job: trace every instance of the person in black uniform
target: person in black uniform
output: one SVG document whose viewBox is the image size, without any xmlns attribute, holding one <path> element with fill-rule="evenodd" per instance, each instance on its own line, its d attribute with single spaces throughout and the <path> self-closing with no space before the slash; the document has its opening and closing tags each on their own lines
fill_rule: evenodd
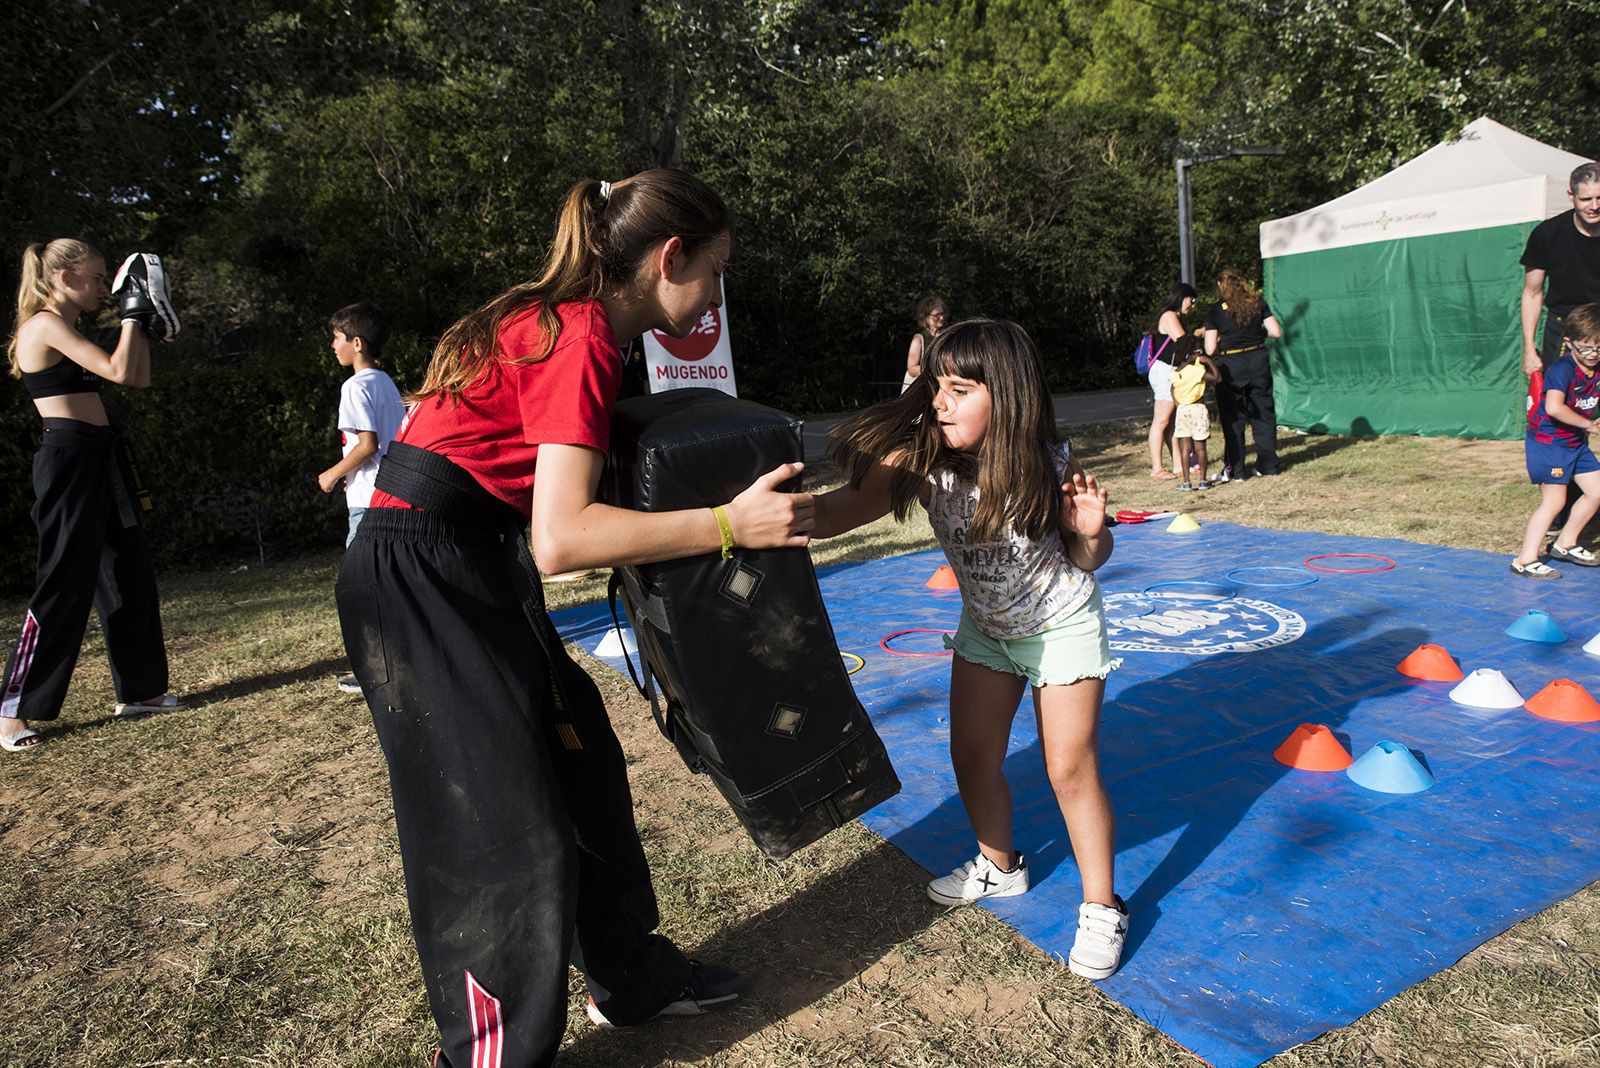
<svg viewBox="0 0 1600 1068">
<path fill-rule="evenodd" d="M 1600 302 L 1600 163 L 1581 164 L 1570 176 L 1568 195 L 1574 207 L 1537 225 L 1529 235 L 1521 261 L 1526 271 L 1521 300 L 1521 321 L 1524 345 L 1523 371 L 1530 376 L 1548 367 L 1560 355 L 1564 317 L 1581 304 Z M 1542 335 L 1536 340 L 1539 317 L 1548 310 Z"/>
<path fill-rule="evenodd" d="M 1591 162 L 1578 166 L 1569 177 L 1568 195 L 1573 208 L 1543 221 L 1530 232 L 1521 261 L 1526 271 L 1520 305 L 1524 351 L 1523 372 L 1530 377 L 1530 397 L 1544 392 L 1536 379 L 1561 355 L 1566 316 L 1579 305 L 1600 302 L 1600 164 Z M 1569 484 L 1567 505 L 1559 512 L 1552 529 L 1560 529 L 1568 518 L 1573 501 L 1581 494 L 1574 484 Z M 1536 338 L 1540 315 L 1546 311 L 1543 332 Z"/>
<path fill-rule="evenodd" d="M 73 239 L 59 239 L 25 249 L 17 303 L 17 326 L 9 345 L 10 373 L 22 380 L 43 420 L 42 443 L 33 463 L 34 517 L 40 539 L 36 584 L 0 688 L 0 749 L 14 752 L 34 748 L 44 739 L 26 724 L 58 717 L 78 658 L 91 602 L 99 609 L 117 701 L 116 716 L 179 708 L 181 702 L 167 693 L 168 668 L 152 561 L 138 516 L 149 497 L 141 492 L 127 446 L 110 424 L 99 391 L 103 380 L 140 389 L 149 386 L 150 337 L 166 338 L 178 332 L 159 259 L 142 253 L 131 256 L 117 275 L 122 321 L 116 348 L 109 354 L 78 332 L 79 317 L 95 311 L 108 295 L 105 260 L 89 244 Z"/>
<path fill-rule="evenodd" d="M 732 970 L 690 960 L 662 934 L 649 869 L 634 822 L 625 761 L 594 682 L 568 657 L 547 616 L 535 561 L 555 572 L 653 562 L 730 549 L 804 546 L 813 522 L 810 495 L 777 491 L 802 465 L 780 464 L 722 507 L 646 513 L 609 507 L 597 500 L 622 373 L 621 344 L 651 329 L 684 338 L 721 298 L 721 275 L 731 247 L 731 214 L 716 193 L 685 172 L 659 168 L 616 182 L 578 181 L 564 198 L 546 270 L 472 312 L 442 336 L 412 410 L 381 464 L 371 504 L 342 563 L 336 594 L 344 639 L 387 760 L 411 918 L 428 999 L 441 1035 L 440 1068 L 549 1065 L 566 1030 L 568 961 L 583 973 L 589 992 L 586 1015 L 599 1027 L 635 1025 L 659 1015 L 696 1014 L 734 998 L 738 979 Z"/>
<path fill-rule="evenodd" d="M 1214 357 L 1222 378 L 1217 387 L 1219 418 L 1224 433 L 1225 465 L 1219 481 L 1277 474 L 1276 421 L 1272 374 L 1265 340 L 1282 336 L 1281 327 L 1263 298 L 1237 269 L 1229 267 L 1222 272 L 1217 285 L 1223 300 L 1206 311 L 1203 335 L 1205 354 Z M 1245 461 L 1244 428 L 1248 419 L 1256 450 L 1256 467 L 1248 468 Z"/>
</svg>

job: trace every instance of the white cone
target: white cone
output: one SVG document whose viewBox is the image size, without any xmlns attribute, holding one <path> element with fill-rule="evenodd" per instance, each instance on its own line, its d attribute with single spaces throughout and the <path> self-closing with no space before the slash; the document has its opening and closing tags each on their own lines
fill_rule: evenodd
<svg viewBox="0 0 1600 1068">
<path fill-rule="evenodd" d="M 593 651 L 593 655 L 600 657 L 616 657 L 625 654 L 636 654 L 638 650 L 634 634 L 630 629 L 624 628 L 620 630 L 614 627 L 607 631 L 605 636 Z"/>
<path fill-rule="evenodd" d="M 1457 703 L 1481 709 L 1508 710 L 1522 707 L 1524 700 L 1512 683 L 1498 669 L 1482 668 L 1470 673 L 1450 691 L 1449 697 Z"/>
<path fill-rule="evenodd" d="M 1583 651 L 1595 655 L 1600 655 L 1600 633 L 1593 638 L 1583 646 Z"/>
</svg>

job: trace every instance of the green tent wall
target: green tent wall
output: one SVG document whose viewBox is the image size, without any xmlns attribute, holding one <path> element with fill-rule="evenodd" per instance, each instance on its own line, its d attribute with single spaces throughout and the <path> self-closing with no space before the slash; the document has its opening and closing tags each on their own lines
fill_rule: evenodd
<svg viewBox="0 0 1600 1068">
<path fill-rule="evenodd" d="M 1286 330 L 1272 351 L 1278 423 L 1285 426 L 1340 435 L 1409 434 L 1494 438 L 1521 437 L 1527 384 L 1521 372 L 1520 296 L 1524 272 L 1519 261 L 1531 223 L 1373 243 L 1271 258 L 1264 262 L 1267 300 Z"/>
<path fill-rule="evenodd" d="M 1523 433 L 1527 389 L 1522 364 L 1520 301 L 1524 273 L 1519 261 L 1528 235 L 1537 223 L 1568 209 L 1567 175 L 1586 160 L 1480 117 L 1449 140 L 1345 195 L 1296 215 L 1261 224 L 1261 245 L 1266 296 L 1285 333 L 1271 348 L 1279 424 L 1334 434 L 1408 434 L 1515 439 Z"/>
</svg>

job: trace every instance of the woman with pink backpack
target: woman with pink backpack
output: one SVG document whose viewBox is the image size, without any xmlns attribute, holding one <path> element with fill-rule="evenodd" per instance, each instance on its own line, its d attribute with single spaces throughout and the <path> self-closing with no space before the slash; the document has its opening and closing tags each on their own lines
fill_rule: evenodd
<svg viewBox="0 0 1600 1068">
<path fill-rule="evenodd" d="M 1173 454 L 1173 466 L 1176 471 L 1165 468 L 1162 462 L 1163 447 L 1172 451 L 1171 430 L 1175 407 L 1171 386 L 1173 362 L 1179 348 L 1178 343 L 1187 333 L 1181 318 L 1193 308 L 1198 295 L 1196 290 L 1187 283 L 1178 283 L 1172 289 L 1149 335 L 1150 358 L 1147 375 L 1153 394 L 1153 415 L 1148 437 L 1151 465 L 1151 478 L 1159 480 L 1170 480 L 1186 473 L 1183 461 Z"/>
</svg>

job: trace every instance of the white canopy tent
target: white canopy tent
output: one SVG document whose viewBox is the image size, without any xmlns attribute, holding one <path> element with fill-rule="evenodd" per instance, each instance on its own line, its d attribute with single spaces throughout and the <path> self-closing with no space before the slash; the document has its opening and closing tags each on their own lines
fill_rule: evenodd
<svg viewBox="0 0 1600 1068">
<path fill-rule="evenodd" d="M 1465 126 L 1458 140 L 1441 143 L 1366 185 L 1302 213 L 1261 224 L 1260 241 L 1269 303 L 1286 325 L 1286 337 L 1274 349 L 1279 421 L 1286 425 L 1343 433 L 1414 433 L 1493 437 L 1520 436 L 1523 389 L 1520 373 L 1520 256 L 1528 232 L 1540 221 L 1568 209 L 1567 177 L 1585 158 L 1526 137 L 1486 117 Z"/>
</svg>

